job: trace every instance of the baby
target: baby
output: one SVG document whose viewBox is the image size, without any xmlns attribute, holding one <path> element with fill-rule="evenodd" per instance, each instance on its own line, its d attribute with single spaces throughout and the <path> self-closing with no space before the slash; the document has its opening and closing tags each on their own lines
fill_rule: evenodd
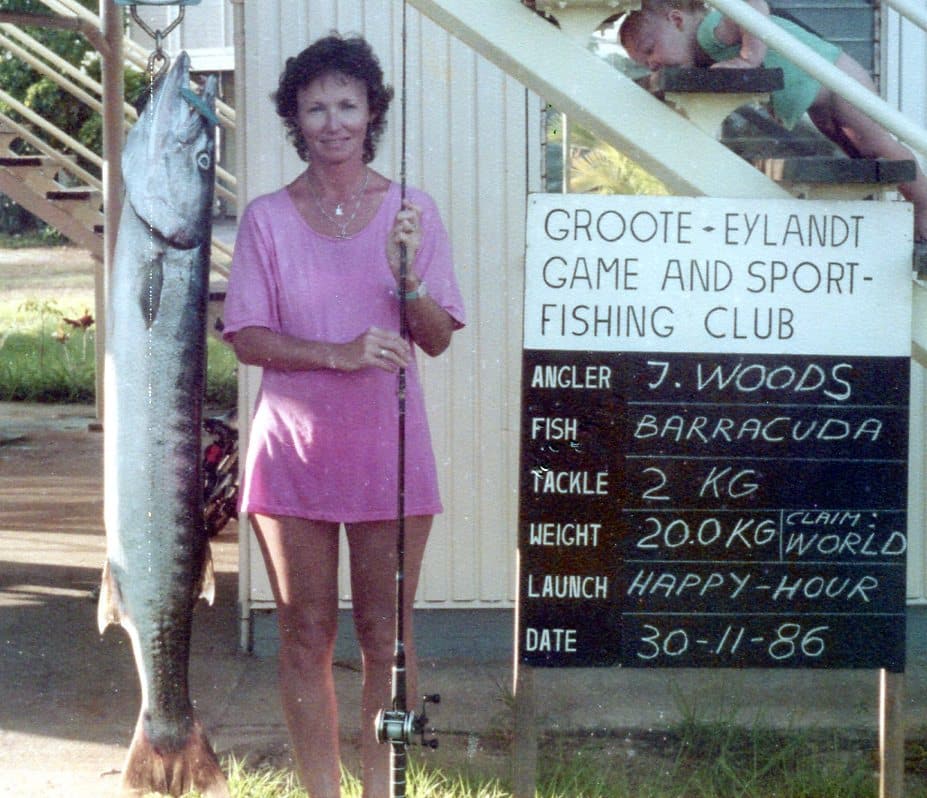
<svg viewBox="0 0 927 798">
<path fill-rule="evenodd" d="M 698 0 L 643 0 L 641 10 L 629 13 L 620 26 L 620 40 L 631 59 L 653 71 L 667 66 L 729 68 L 780 67 L 784 72 L 784 88 L 772 94 L 772 112 L 790 130 L 806 111 L 817 128 L 851 156 L 903 160 L 914 159 L 911 151 L 864 113 L 797 67 L 758 38 Z M 774 22 L 820 54 L 849 76 L 873 91 L 875 87 L 867 71 L 855 60 L 839 48 L 786 19 L 771 16 Z M 914 181 L 899 186 L 902 195 L 914 204 L 915 239 L 920 242 L 927 241 L 927 178 L 918 164 Z M 755 9 L 769 16 L 769 7 L 765 0 L 746 0 Z"/>
</svg>

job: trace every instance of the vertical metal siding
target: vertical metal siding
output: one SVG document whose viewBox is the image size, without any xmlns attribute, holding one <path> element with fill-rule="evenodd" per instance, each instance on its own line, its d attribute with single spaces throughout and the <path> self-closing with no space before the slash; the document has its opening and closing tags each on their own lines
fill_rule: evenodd
<svg viewBox="0 0 927 798">
<path fill-rule="evenodd" d="M 873 48 L 875 15 L 871 0 L 773 0 L 770 4 L 774 11 L 779 10 L 789 12 L 824 38 L 840 46 L 871 72 L 873 68 Z"/>
<path fill-rule="evenodd" d="M 514 551 L 516 545 L 523 238 L 525 191 L 539 188 L 539 144 L 529 140 L 538 136 L 540 103 L 504 73 L 410 8 L 408 12 L 407 183 L 422 187 L 435 198 L 452 240 L 457 274 L 468 313 L 468 326 L 456 334 L 449 352 L 435 360 L 422 356 L 421 366 L 445 512 L 436 518 L 418 594 L 419 605 L 435 607 L 511 606 L 514 602 Z M 302 170 L 268 99 L 285 59 L 330 30 L 362 34 L 371 43 L 396 94 L 386 132 L 373 167 L 398 180 L 400 159 L 400 113 L 401 5 L 387 0 L 333 0 L 289 2 L 274 1 L 245 5 L 246 55 L 242 66 L 247 106 L 245 200 L 275 190 Z M 259 605 L 272 599 L 256 541 L 248 535 L 247 558 L 251 568 L 249 599 Z M 252 402 L 258 375 L 250 369 L 242 381 L 245 405 Z M 338 580 L 343 600 L 351 594 L 345 566 Z"/>
<path fill-rule="evenodd" d="M 927 126 L 927 34 L 901 17 L 895 12 L 883 7 L 881 23 L 881 57 L 882 91 L 887 100 L 918 124 Z M 927 496 L 925 490 L 925 460 L 927 456 L 927 424 L 924 417 L 927 412 L 927 370 L 922 363 L 914 362 L 912 366 L 912 384 L 909 486 L 909 539 L 907 592 L 910 603 L 927 603 L 927 545 L 924 540 L 927 526 Z M 920 154 L 921 165 L 927 164 L 927 158 Z"/>
<path fill-rule="evenodd" d="M 927 383 L 927 370 L 916 362 L 912 362 L 911 391 L 912 400 L 910 418 L 908 524 L 907 597 L 910 602 L 921 603 L 927 601 L 927 586 L 924 581 L 927 570 L 927 552 L 923 533 L 927 511 L 923 487 L 925 476 L 924 462 L 927 451 L 925 444 L 925 387 Z"/>
</svg>

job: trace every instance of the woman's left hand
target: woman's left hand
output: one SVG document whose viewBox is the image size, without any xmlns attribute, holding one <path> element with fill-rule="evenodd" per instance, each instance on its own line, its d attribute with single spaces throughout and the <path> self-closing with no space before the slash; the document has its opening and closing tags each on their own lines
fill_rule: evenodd
<svg viewBox="0 0 927 798">
<path fill-rule="evenodd" d="M 407 277 L 411 277 L 413 282 L 418 283 L 412 267 L 422 242 L 421 221 L 421 208 L 406 199 L 396 216 L 394 224 L 387 241 L 387 259 L 398 285 L 400 270 L 400 244 L 404 244 L 407 252 Z"/>
</svg>

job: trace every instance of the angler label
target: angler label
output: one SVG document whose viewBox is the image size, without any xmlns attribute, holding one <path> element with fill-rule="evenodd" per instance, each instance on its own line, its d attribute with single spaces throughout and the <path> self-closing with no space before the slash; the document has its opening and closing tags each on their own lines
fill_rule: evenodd
<svg viewBox="0 0 927 798">
<path fill-rule="evenodd" d="M 521 451 L 519 649 L 522 662 L 537 666 L 854 667 L 904 669 L 904 637 L 911 282 L 911 209 L 903 204 L 558 195 L 529 197 L 525 292 Z"/>
</svg>

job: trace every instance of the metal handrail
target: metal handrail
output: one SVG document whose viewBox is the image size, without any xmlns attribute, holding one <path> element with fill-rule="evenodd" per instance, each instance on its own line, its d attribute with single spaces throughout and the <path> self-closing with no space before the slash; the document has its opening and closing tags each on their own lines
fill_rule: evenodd
<svg viewBox="0 0 927 798">
<path fill-rule="evenodd" d="M 913 122 L 864 86 L 848 76 L 828 61 L 771 21 L 768 17 L 752 8 L 743 0 L 707 0 L 707 2 L 743 28 L 756 36 L 819 81 L 916 149 L 927 154 L 927 130 Z"/>
<path fill-rule="evenodd" d="M 60 72 L 50 68 L 43 61 L 0 33 L 0 47 L 3 47 L 73 96 L 96 111 L 102 113 L 103 107 L 102 102 L 89 94 Z M 5 28 L 1 24 L 0 28 Z"/>
<path fill-rule="evenodd" d="M 909 0 L 882 0 L 883 3 L 891 8 L 911 22 L 927 32 L 927 9 L 923 4 L 919 5 Z"/>
<path fill-rule="evenodd" d="M 10 23 L 0 23 L 0 28 L 9 36 L 16 39 L 25 47 L 29 48 L 55 67 L 68 75 L 76 82 L 81 84 L 86 88 L 101 95 L 100 84 L 85 73 L 15 25 Z"/>
<path fill-rule="evenodd" d="M 98 167 L 102 169 L 104 161 L 100 156 L 75 139 L 49 123 L 40 116 L 2 89 L 0 89 L 0 100 L 27 119 L 34 125 L 43 130 L 60 142 Z"/>
<path fill-rule="evenodd" d="M 50 145 L 45 141 L 32 133 L 30 129 L 5 115 L 0 114 L 3 123 L 13 128 L 21 139 L 46 156 L 62 164 L 67 170 L 86 184 L 97 190 L 102 190 L 102 183 L 99 178 L 72 161 L 63 156 L 61 152 Z"/>
</svg>

